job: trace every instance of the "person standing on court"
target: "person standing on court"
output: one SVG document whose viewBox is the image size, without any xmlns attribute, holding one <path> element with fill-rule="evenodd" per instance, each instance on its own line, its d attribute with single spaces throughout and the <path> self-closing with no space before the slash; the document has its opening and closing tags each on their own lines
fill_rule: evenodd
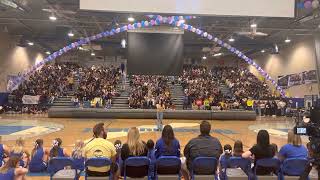
<svg viewBox="0 0 320 180">
<path fill-rule="evenodd" d="M 105 131 L 104 127 L 104 123 L 99 123 L 94 126 L 93 131 L 94 136 L 85 146 L 83 152 L 84 150 L 84 156 L 86 159 L 93 158 L 107 158 L 111 159 L 112 163 L 110 168 L 110 166 L 100 167 L 98 168 L 89 166 L 87 172 L 88 176 L 102 177 L 110 175 L 110 171 L 112 171 L 114 175 L 114 179 L 117 179 L 119 175 L 118 168 L 116 164 L 115 165 L 116 157 L 116 150 L 113 144 L 106 139 L 107 138 L 107 134 Z"/>
<path fill-rule="evenodd" d="M 164 103 L 163 105 L 163 101 L 160 100 L 156 105 L 157 111 L 157 129 L 158 131 L 162 131 L 163 123 L 162 124 L 163 116 L 163 112 L 165 108 Z"/>
</svg>

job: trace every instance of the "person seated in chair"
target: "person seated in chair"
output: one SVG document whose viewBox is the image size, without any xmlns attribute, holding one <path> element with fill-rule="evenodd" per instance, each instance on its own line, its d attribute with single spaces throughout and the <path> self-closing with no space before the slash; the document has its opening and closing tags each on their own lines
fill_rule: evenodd
<svg viewBox="0 0 320 180">
<path fill-rule="evenodd" d="M 8 161 L 4 166 L 0 168 L 0 179 L 3 180 L 25 180 L 25 177 L 28 172 L 28 169 L 20 167 L 20 157 L 18 156 L 11 156 Z"/>
<path fill-rule="evenodd" d="M 302 141 L 300 136 L 295 134 L 294 134 L 293 130 L 290 130 L 288 133 L 288 143 L 282 147 L 281 148 L 278 155 L 280 160 L 284 160 L 288 158 L 303 158 L 307 159 L 308 157 L 308 151 L 306 147 L 302 145 Z"/>
<path fill-rule="evenodd" d="M 121 151 L 121 157 L 124 163 L 129 157 L 146 156 L 148 155 L 148 149 L 146 143 L 141 140 L 140 135 L 138 128 L 134 127 L 131 127 L 129 131 L 127 137 L 127 142 L 123 144 Z M 143 170 L 139 168 L 133 167 L 127 167 L 126 170 L 126 174 L 131 177 L 135 177 L 140 178 L 138 177 L 143 177 L 148 170 L 147 168 Z"/>
<path fill-rule="evenodd" d="M 187 166 L 189 170 L 190 171 L 192 167 L 192 163 L 195 158 L 200 157 L 214 157 L 218 160 L 220 156 L 222 153 L 222 147 L 220 141 L 216 138 L 211 136 L 210 134 L 211 128 L 211 124 L 207 121 L 202 121 L 200 125 L 200 133 L 201 133 L 198 137 L 194 138 L 188 142 L 184 149 L 184 156 L 186 157 L 187 165 Z M 201 173 L 207 173 L 205 172 L 201 172 L 201 170 L 199 169 L 194 171 Z"/>
<path fill-rule="evenodd" d="M 273 146 L 270 144 L 269 135 L 268 131 L 264 130 L 260 130 L 258 133 L 257 138 L 257 143 L 246 152 L 242 154 L 242 157 L 245 158 L 253 158 L 254 156 L 254 166 L 257 166 L 256 165 L 257 160 L 267 158 L 273 158 L 275 154 L 275 150 Z M 257 167 L 256 171 L 257 175 L 272 175 L 270 174 L 275 171 L 273 170 L 275 169 L 271 168 Z M 252 168 L 254 169 L 256 167 Z"/>
</svg>

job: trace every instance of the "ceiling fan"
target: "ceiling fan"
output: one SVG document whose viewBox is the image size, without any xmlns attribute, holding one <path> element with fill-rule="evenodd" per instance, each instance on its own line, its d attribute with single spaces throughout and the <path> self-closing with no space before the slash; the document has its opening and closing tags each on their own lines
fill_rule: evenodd
<svg viewBox="0 0 320 180">
<path fill-rule="evenodd" d="M 244 35 L 249 37 L 253 39 L 256 37 L 263 37 L 268 36 L 268 34 L 261 32 L 257 32 L 257 26 L 253 27 L 251 27 L 251 31 L 247 31 L 237 32 L 238 35 Z"/>
</svg>

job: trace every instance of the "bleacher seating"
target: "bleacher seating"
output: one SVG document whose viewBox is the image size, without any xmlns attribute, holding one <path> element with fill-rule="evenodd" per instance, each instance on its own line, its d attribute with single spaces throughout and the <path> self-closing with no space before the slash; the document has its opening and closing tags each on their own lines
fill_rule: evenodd
<svg viewBox="0 0 320 180">
<path fill-rule="evenodd" d="M 231 157 L 228 161 L 228 166 L 220 173 L 224 173 L 222 177 L 220 174 L 220 180 L 248 180 L 252 179 L 265 180 L 277 179 L 288 180 L 296 180 L 300 178 L 296 174 L 292 174 L 289 172 L 302 172 L 302 170 L 308 161 L 305 159 L 289 159 L 281 164 L 279 160 L 275 158 L 269 159 L 264 159 L 257 162 L 258 166 L 269 167 L 274 167 L 278 168 L 279 175 L 267 176 L 255 176 L 253 171 L 251 169 L 251 162 L 250 160 L 237 157 Z M 37 177 L 41 176 L 43 177 L 50 176 L 53 180 L 68 179 L 74 179 L 75 174 L 76 175 L 84 176 L 86 180 L 106 180 L 106 177 L 88 177 L 85 172 L 76 171 L 73 169 L 65 169 L 65 167 L 72 166 L 73 162 L 72 158 L 53 158 L 49 163 L 49 173 L 44 172 L 38 173 L 29 173 L 27 177 Z M 158 170 L 155 175 L 159 179 L 167 179 L 171 180 L 176 179 L 181 179 L 180 168 L 181 168 L 180 159 L 175 157 L 161 157 L 157 162 L 156 167 Z M 208 167 L 212 170 L 217 167 L 216 158 L 198 157 L 193 164 L 201 168 L 207 169 Z M 98 167 L 111 165 L 111 161 L 106 158 L 94 158 L 86 160 L 85 166 L 93 166 Z M 133 157 L 126 161 L 127 166 L 133 166 L 140 167 L 144 165 L 148 165 L 151 161 L 146 157 Z M 192 180 L 217 179 L 218 176 L 211 173 L 204 175 L 200 175 L 191 171 L 190 173 Z M 309 176 L 309 180 L 318 180 L 316 169 L 312 169 Z M 149 168 L 146 177 L 140 178 L 133 178 L 126 175 L 123 177 L 126 179 L 151 179 L 151 172 Z M 165 173 L 168 168 L 172 172 Z M 112 174 L 108 178 L 112 178 Z"/>
</svg>

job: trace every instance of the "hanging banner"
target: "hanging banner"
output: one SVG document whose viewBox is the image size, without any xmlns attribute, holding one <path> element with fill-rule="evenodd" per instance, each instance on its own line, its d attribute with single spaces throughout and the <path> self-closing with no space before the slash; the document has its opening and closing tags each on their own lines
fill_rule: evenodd
<svg viewBox="0 0 320 180">
<path fill-rule="evenodd" d="M 36 96 L 24 95 L 22 99 L 23 104 L 38 104 L 39 102 L 40 96 L 38 95 Z"/>
<path fill-rule="evenodd" d="M 303 80 L 302 73 L 297 73 L 299 74 L 293 74 L 289 75 L 288 87 L 289 86 L 294 86 L 303 84 Z"/>
<path fill-rule="evenodd" d="M 305 84 L 313 83 L 317 83 L 317 77 L 316 70 L 310 70 L 312 71 L 307 71 L 303 72 L 303 79 Z"/>
<path fill-rule="evenodd" d="M 288 84 L 289 76 L 287 75 L 285 76 L 278 76 L 278 85 L 283 88 L 288 88 Z"/>
</svg>

